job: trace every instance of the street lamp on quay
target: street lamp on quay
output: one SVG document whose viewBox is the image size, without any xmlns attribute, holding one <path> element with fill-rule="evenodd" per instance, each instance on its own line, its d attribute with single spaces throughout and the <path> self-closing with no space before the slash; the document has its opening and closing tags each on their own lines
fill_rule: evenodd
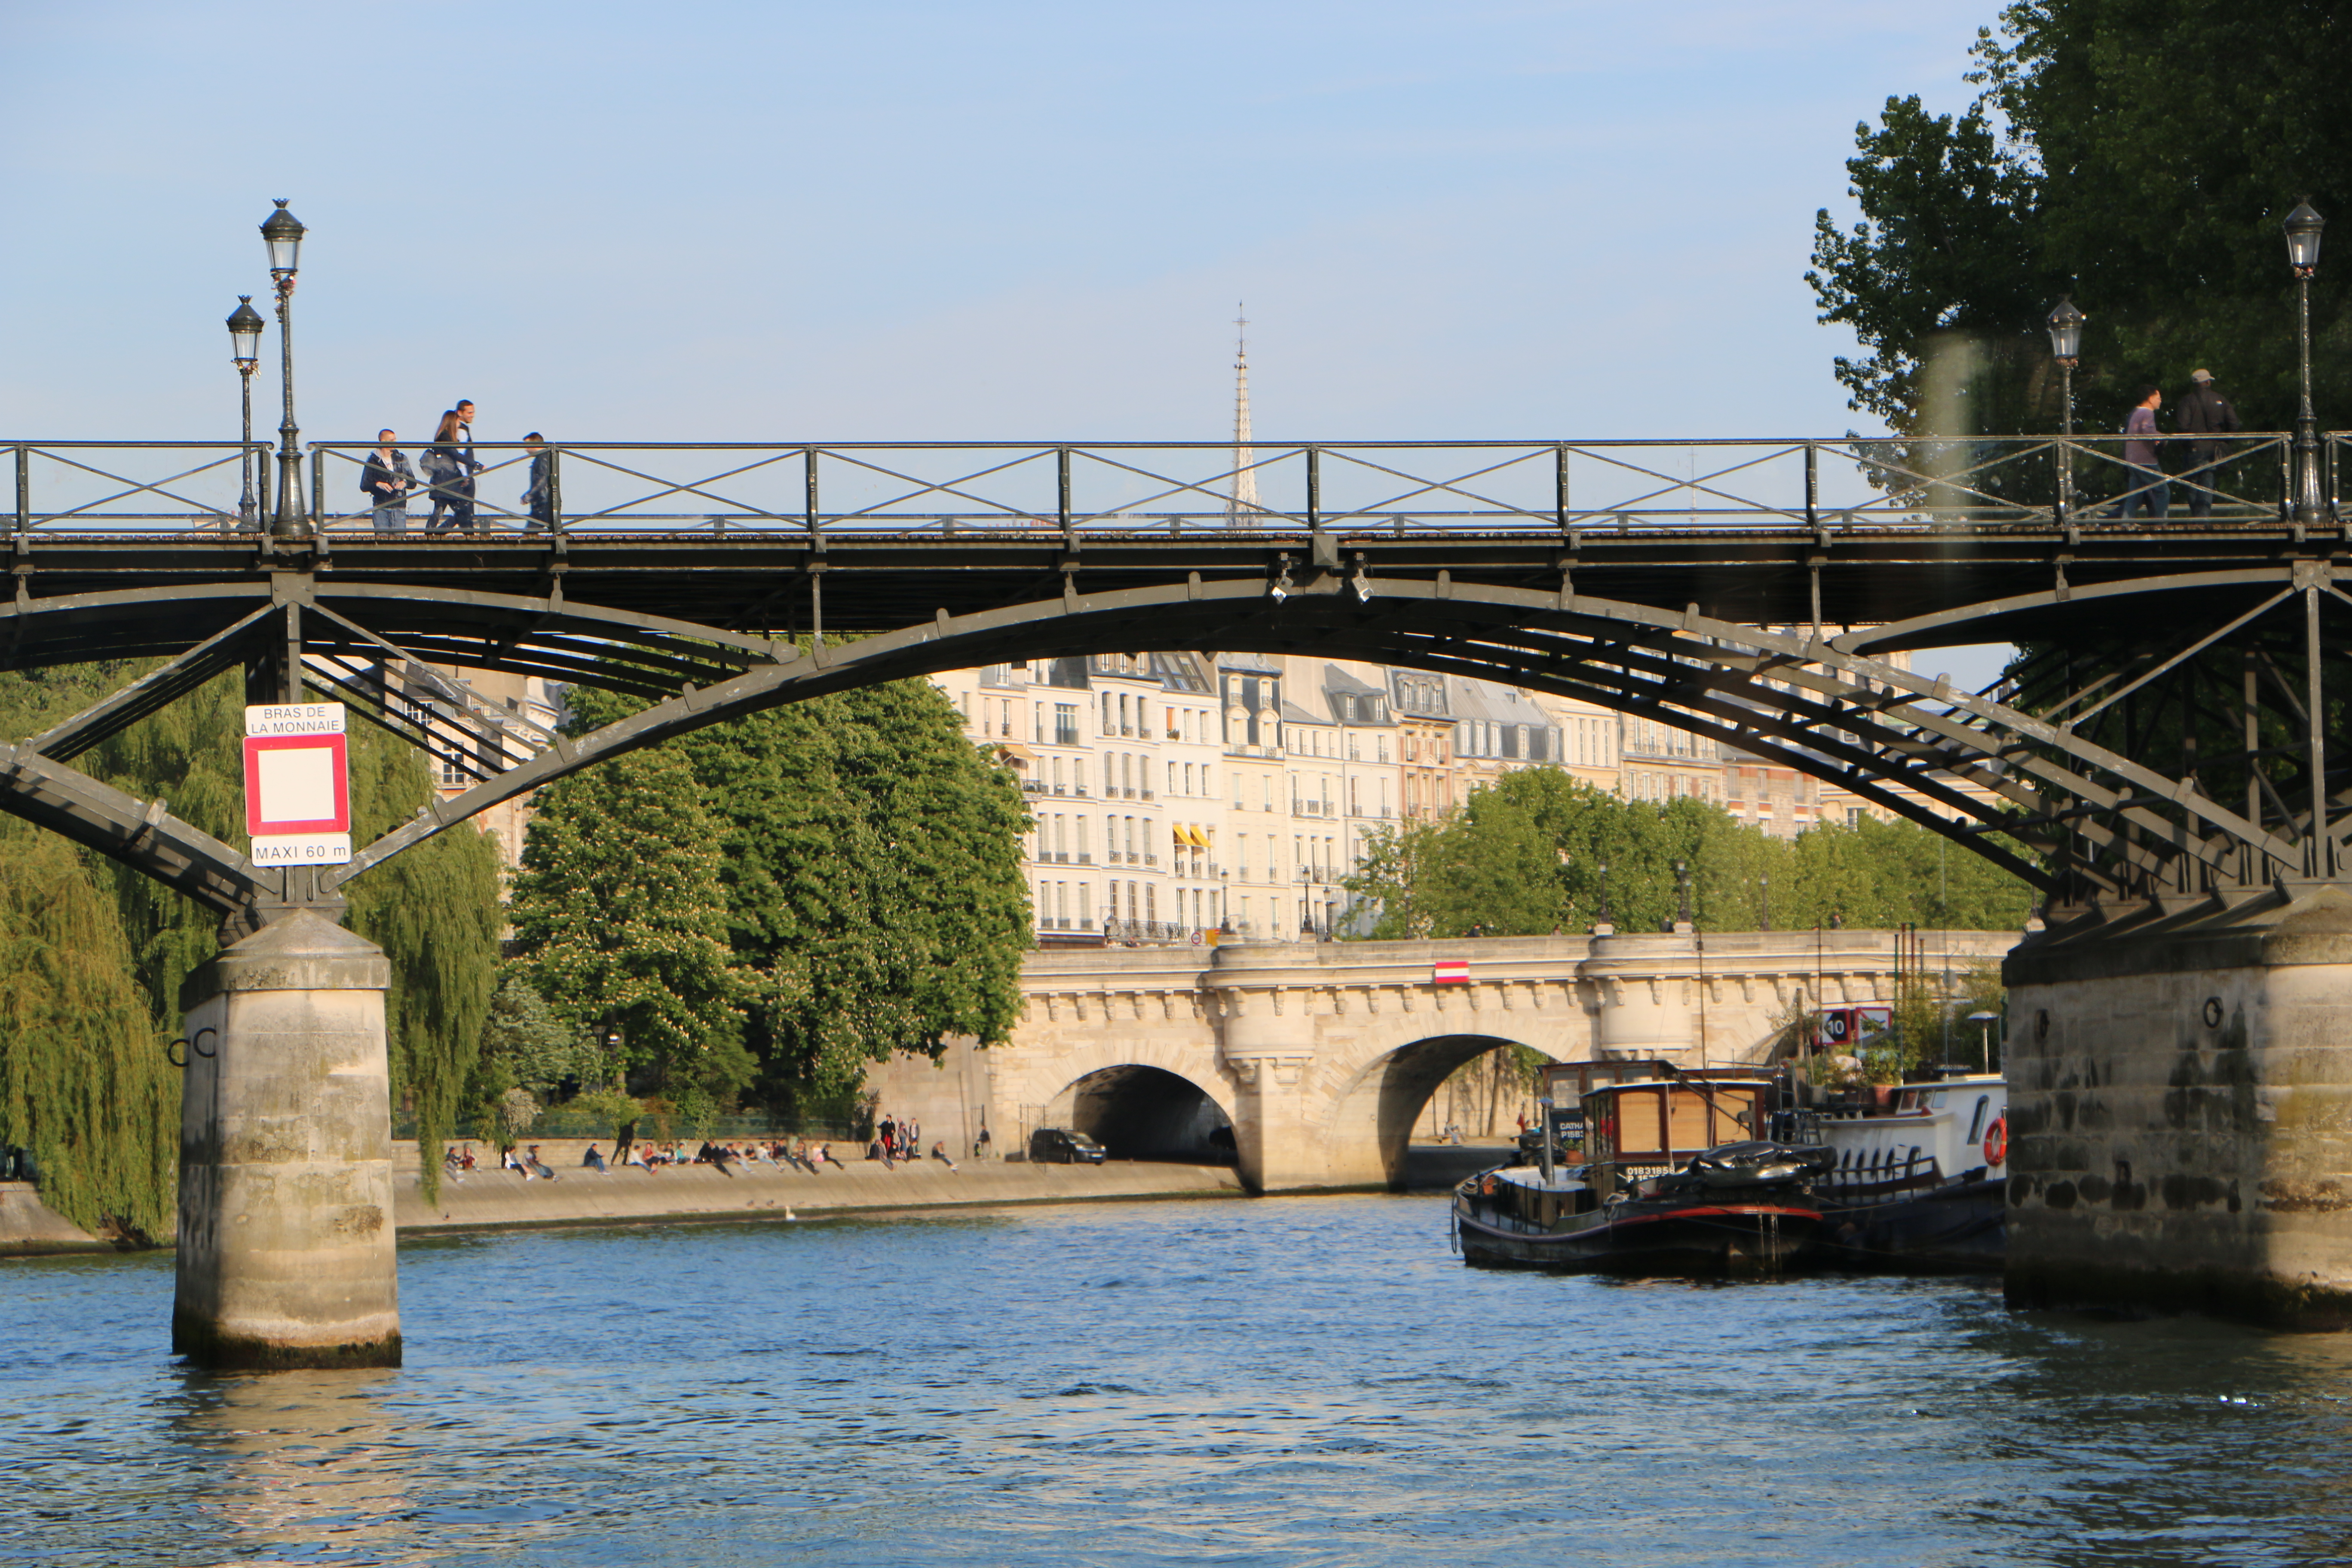
<svg viewBox="0 0 2352 1568">
<path fill-rule="evenodd" d="M 1771 930 L 1769 898 L 1769 875 L 1759 875 L 1760 917 L 1760 931 L 1769 933 Z"/>
<path fill-rule="evenodd" d="M 1613 926 L 1610 910 L 1608 889 L 1609 868 L 1606 862 L 1600 862 L 1597 867 L 1600 889 L 1597 919 L 1593 929 L 1596 935 L 1613 935 Z"/>
<path fill-rule="evenodd" d="M 1690 898 L 1690 881 L 1687 862 L 1675 861 L 1674 867 L 1678 890 L 1678 915 L 1676 924 L 1679 929 L 1687 929 L 1694 925 Z"/>
<path fill-rule="evenodd" d="M 2071 516 L 2073 510 L 2071 447 L 2073 433 L 2072 374 L 2078 363 L 2082 328 L 2086 319 L 2066 295 L 2046 319 L 2055 362 L 2062 371 L 2062 441 L 2058 452 L 2059 512 L 2061 521 Z"/>
<path fill-rule="evenodd" d="M 1979 1023 L 1980 1026 L 1980 1048 L 1982 1068 L 1987 1073 L 1991 1072 L 1990 1050 L 1990 1028 L 1991 1024 L 2000 1020 L 2000 1014 L 1990 1011 L 1978 1011 L 1967 1016 L 1967 1021 Z"/>
<path fill-rule="evenodd" d="M 2318 261 L 2325 219 L 2305 199 L 2284 219 L 2284 227 L 2299 296 L 2300 401 L 2295 439 L 2296 461 L 2294 518 L 2299 524 L 2316 525 L 2325 520 L 2319 468 L 2319 446 L 2312 395 L 2309 291 Z"/>
<path fill-rule="evenodd" d="M 294 382 L 290 336 L 290 300 L 298 278 L 299 247 L 306 227 L 287 210 L 287 200 L 278 199 L 275 210 L 260 226 L 268 249 L 276 294 L 276 311 L 280 331 L 283 414 L 280 428 L 279 486 L 272 532 L 280 539 L 298 535 L 303 512 L 300 488 L 299 431 L 295 418 Z"/>
<path fill-rule="evenodd" d="M 251 382 L 258 362 L 259 340 L 266 327 L 265 320 L 250 305 L 251 297 L 240 295 L 238 307 L 226 321 L 233 342 L 233 361 L 241 376 L 241 470 L 240 528 L 249 531 L 257 530 L 253 455 L 250 449 L 252 434 Z"/>
</svg>

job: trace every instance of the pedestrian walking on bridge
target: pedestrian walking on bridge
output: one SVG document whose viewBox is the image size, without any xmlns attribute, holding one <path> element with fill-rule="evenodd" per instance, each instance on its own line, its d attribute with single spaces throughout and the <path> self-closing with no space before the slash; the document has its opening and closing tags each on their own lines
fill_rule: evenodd
<svg viewBox="0 0 2352 1568">
<path fill-rule="evenodd" d="M 2168 508 L 2168 487 L 2158 456 L 2158 433 L 2155 416 L 2163 400 L 2159 387 L 2144 385 L 2126 422 L 2124 449 L 2126 480 L 2135 487 L 2126 491 L 2111 516 L 2127 520 L 2137 510 L 2153 520 L 2163 520 Z"/>
<path fill-rule="evenodd" d="M 2210 370 L 2200 368 L 2191 373 L 2191 389 L 2180 401 L 2177 417 L 2177 429 L 2189 438 L 2192 466 L 2182 475 L 2190 517 L 2200 519 L 2210 517 L 2221 462 L 2228 449 L 2225 441 L 2216 438 L 2239 432 L 2244 427 L 2232 403 L 2216 388 Z"/>
</svg>

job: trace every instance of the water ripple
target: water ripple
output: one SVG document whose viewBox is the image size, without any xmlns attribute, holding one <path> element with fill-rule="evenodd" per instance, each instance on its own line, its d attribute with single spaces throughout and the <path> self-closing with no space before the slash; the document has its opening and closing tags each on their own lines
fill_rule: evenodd
<svg viewBox="0 0 2352 1568">
<path fill-rule="evenodd" d="M 2005 1312 L 1995 1292 L 1971 1281 L 1806 1279 L 1731 1289 L 1468 1272 L 1446 1257 L 1442 1208 L 1424 1199 L 1318 1199 L 1106 1206 L 797 1226 L 760 1223 L 412 1242 L 401 1258 L 410 1364 L 399 1373 L 214 1377 L 177 1369 L 163 1352 L 172 1285 L 168 1259 L 108 1258 L 0 1264 L 0 1560 L 45 1565 L 794 1563 L 1226 1564 L 1917 1564 L 2050 1568 L 2341 1563 L 2352 1529 L 2347 1435 L 2352 1340 L 2274 1336 L 2189 1321 L 2126 1325 Z"/>
</svg>

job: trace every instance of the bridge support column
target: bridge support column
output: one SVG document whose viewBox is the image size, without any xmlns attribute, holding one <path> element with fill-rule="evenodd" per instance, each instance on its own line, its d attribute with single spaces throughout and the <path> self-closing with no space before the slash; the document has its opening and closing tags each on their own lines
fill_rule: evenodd
<svg viewBox="0 0 2352 1568">
<path fill-rule="evenodd" d="M 2352 893 L 2323 886 L 2294 896 L 2263 895 L 2229 910 L 2214 900 L 2168 914 L 2154 909 L 2061 927 L 2017 950 L 2005 963 L 2010 996 L 2009 1299 L 2013 1306 L 2192 1310 L 2304 1328 L 2352 1326 Z"/>
<path fill-rule="evenodd" d="M 227 948 L 191 977 L 183 994 L 190 1042 L 181 1140 L 174 1351 L 206 1367 L 257 1369 L 399 1366 L 402 1348 L 397 1303 L 384 1006 L 389 967 L 380 949 L 314 913 L 298 910 Z"/>
<path fill-rule="evenodd" d="M 1245 1185 L 1260 1193 L 1320 1188 L 1332 1185 L 1318 1131 L 1309 1127 L 1306 1087 L 1309 1058 L 1297 1054 L 1234 1057 L 1228 1049 L 1226 1063 L 1239 1084 L 1234 1121 L 1240 1168 Z"/>
</svg>

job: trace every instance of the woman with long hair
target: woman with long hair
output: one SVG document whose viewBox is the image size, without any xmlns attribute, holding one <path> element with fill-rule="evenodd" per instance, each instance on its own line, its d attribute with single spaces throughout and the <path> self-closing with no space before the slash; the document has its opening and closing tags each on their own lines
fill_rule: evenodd
<svg viewBox="0 0 2352 1568">
<path fill-rule="evenodd" d="M 464 404 L 441 415 L 432 444 L 427 447 L 424 458 L 432 506 L 425 531 L 431 532 L 461 528 L 468 532 L 474 529 L 475 483 L 472 475 L 481 466 L 473 460 L 468 442 L 470 405 Z M 449 521 L 442 521 L 446 510 Z"/>
</svg>

